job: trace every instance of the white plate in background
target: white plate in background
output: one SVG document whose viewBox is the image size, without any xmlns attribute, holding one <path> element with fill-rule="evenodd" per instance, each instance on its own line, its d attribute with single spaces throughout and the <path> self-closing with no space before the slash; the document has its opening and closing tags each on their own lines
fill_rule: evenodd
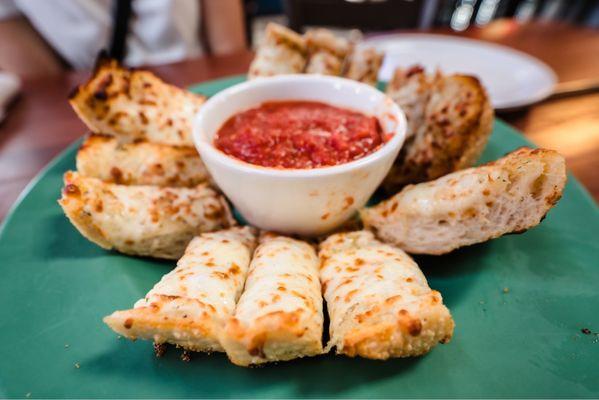
<svg viewBox="0 0 599 400">
<path fill-rule="evenodd" d="M 397 66 L 406 67 L 416 64 L 422 64 L 430 73 L 438 68 L 447 73 L 465 73 L 478 76 L 490 94 L 493 106 L 497 109 L 511 109 L 525 106 L 540 101 L 551 94 L 557 81 L 556 75 L 551 68 L 539 60 L 525 53 L 503 46 L 477 40 L 430 34 L 393 34 L 373 37 L 364 41 L 363 46 L 372 46 L 385 52 L 385 59 L 379 74 L 379 80 L 388 82 Z"/>
</svg>

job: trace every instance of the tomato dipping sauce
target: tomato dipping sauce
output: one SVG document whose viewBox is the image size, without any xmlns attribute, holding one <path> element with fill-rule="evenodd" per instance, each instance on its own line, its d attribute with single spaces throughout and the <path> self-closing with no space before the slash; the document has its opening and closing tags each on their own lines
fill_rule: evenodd
<svg viewBox="0 0 599 400">
<path fill-rule="evenodd" d="M 319 102 L 301 101 L 286 101 L 282 102 L 266 102 L 258 107 L 241 112 L 228 119 L 215 135 L 214 146 L 228 155 L 252 164 L 267 167 L 294 169 L 308 169 L 343 164 L 363 157 L 373 152 L 386 142 L 382 129 L 377 118 L 354 111 L 336 107 Z"/>
</svg>

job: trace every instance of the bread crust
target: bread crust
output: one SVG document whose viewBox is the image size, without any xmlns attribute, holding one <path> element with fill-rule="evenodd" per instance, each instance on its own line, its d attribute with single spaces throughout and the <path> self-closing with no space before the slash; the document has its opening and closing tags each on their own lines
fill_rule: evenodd
<svg viewBox="0 0 599 400">
<path fill-rule="evenodd" d="M 387 89 L 387 94 L 399 104 L 406 113 L 408 124 L 407 139 L 384 183 L 387 190 L 394 191 L 408 184 L 428 181 L 458 170 L 472 166 L 481 154 L 491 134 L 494 114 L 489 98 L 484 88 L 476 77 L 458 74 L 446 76 L 438 72 L 428 76 L 419 65 L 408 69 L 397 69 Z"/>
<path fill-rule="evenodd" d="M 68 100 L 80 118 L 92 132 L 114 136 L 123 142 L 141 140 L 178 146 L 194 146 L 191 136 L 192 120 L 206 98 L 168 84 L 149 71 L 124 69 L 116 60 L 101 58 L 91 78 L 84 84 L 78 87 Z"/>
<path fill-rule="evenodd" d="M 396 245 L 410 253 L 438 255 L 449 252 L 460 247 L 483 242 L 510 233 L 522 232 L 539 224 L 548 212 L 561 197 L 566 181 L 565 159 L 554 150 L 521 148 L 498 160 L 478 167 L 458 171 L 433 181 L 405 187 L 401 192 L 374 207 L 362 209 L 360 213 L 364 225 L 384 241 Z"/>
<path fill-rule="evenodd" d="M 263 235 L 251 263 L 244 291 L 237 305 L 234 318 L 228 321 L 221 342 L 230 360 L 237 365 L 246 366 L 275 361 L 282 361 L 301 357 L 322 354 L 322 335 L 323 325 L 322 300 L 318 275 L 318 259 L 313 248 L 305 242 L 275 235 Z"/>
<path fill-rule="evenodd" d="M 454 323 L 448 310 L 443 304 L 440 293 L 430 289 L 424 276 L 414 261 L 400 249 L 381 243 L 369 231 L 357 231 L 332 235 L 321 244 L 319 254 L 321 261 L 320 277 L 330 319 L 330 340 L 326 349 L 336 348 L 338 354 L 384 360 L 390 358 L 423 355 L 438 343 L 447 343 L 453 335 Z"/>
<path fill-rule="evenodd" d="M 247 272 L 252 251 L 256 243 L 253 228 L 244 227 L 204 234 L 193 239 L 174 270 L 163 277 L 145 297 L 137 302 L 133 309 L 118 311 L 104 318 L 104 322 L 117 333 L 133 340 L 138 338 L 152 340 L 156 343 L 170 343 L 194 351 L 223 351 L 219 341 L 224 321 L 233 315 L 235 304 L 241 293 Z"/>
<path fill-rule="evenodd" d="M 173 259 L 180 258 L 189 242 L 195 235 L 224 228 L 234 223 L 227 204 L 223 197 L 204 183 L 192 188 L 164 188 L 153 186 L 126 186 L 102 182 L 98 179 L 85 177 L 76 172 L 68 171 L 64 177 L 64 188 L 59 203 L 68 218 L 84 237 L 106 249 L 115 249 L 125 254 L 147 256 L 158 258 Z"/>
</svg>

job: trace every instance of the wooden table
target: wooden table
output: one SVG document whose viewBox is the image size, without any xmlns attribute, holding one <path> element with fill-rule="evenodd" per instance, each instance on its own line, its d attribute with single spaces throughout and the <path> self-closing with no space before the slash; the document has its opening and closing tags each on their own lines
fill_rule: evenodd
<svg viewBox="0 0 599 400">
<path fill-rule="evenodd" d="M 9 208 L 26 185 L 51 159 L 85 132 L 85 127 L 77 118 L 67 103 L 68 94 L 76 85 L 86 79 L 87 73 L 69 73 L 59 78 L 40 79 L 25 82 L 21 96 L 0 128 L 0 221 L 5 216 Z M 499 116 L 520 130 L 538 146 L 556 149 L 566 156 L 569 168 L 591 192 L 595 199 L 599 199 L 599 128 L 599 93 L 543 102 L 521 111 Z M 562 82 L 599 76 L 599 35 L 597 31 L 558 24 L 546 24 L 540 23 L 521 25 L 511 21 L 501 21 L 482 29 L 473 29 L 461 34 L 466 36 L 505 44 L 529 53 L 543 60 L 553 68 Z M 250 51 L 225 57 L 205 57 L 152 69 L 166 80 L 180 86 L 245 72 L 252 57 Z M 436 30 L 435 33 L 452 33 L 445 30 Z"/>
</svg>

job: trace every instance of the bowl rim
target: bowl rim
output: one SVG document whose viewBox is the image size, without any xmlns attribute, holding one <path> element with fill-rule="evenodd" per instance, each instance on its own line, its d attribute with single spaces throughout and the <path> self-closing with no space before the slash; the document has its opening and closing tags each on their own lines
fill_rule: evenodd
<svg viewBox="0 0 599 400">
<path fill-rule="evenodd" d="M 207 100 L 193 118 L 192 137 L 197 150 L 203 159 L 209 158 L 213 161 L 218 162 L 246 173 L 281 178 L 303 178 L 317 176 L 327 176 L 347 173 L 378 161 L 394 151 L 399 151 L 404 143 L 407 131 L 407 122 L 404 111 L 389 97 L 383 92 L 367 84 L 339 77 L 320 75 L 289 74 L 269 77 L 263 77 L 239 83 L 221 91 Z M 301 169 L 273 168 L 252 164 L 228 155 L 215 147 L 200 131 L 199 126 L 203 123 L 203 119 L 208 117 L 214 105 L 247 90 L 258 89 L 263 86 L 284 84 L 298 81 L 321 82 L 332 87 L 339 84 L 353 87 L 357 90 L 363 91 L 365 97 L 373 95 L 380 97 L 382 101 L 388 101 L 391 112 L 398 122 L 392 138 L 373 152 L 361 158 L 345 163 L 336 165 Z M 313 101 L 321 101 L 328 104 L 327 99 L 318 99 L 316 95 Z M 293 95 L 289 98 L 293 102 Z"/>
</svg>

